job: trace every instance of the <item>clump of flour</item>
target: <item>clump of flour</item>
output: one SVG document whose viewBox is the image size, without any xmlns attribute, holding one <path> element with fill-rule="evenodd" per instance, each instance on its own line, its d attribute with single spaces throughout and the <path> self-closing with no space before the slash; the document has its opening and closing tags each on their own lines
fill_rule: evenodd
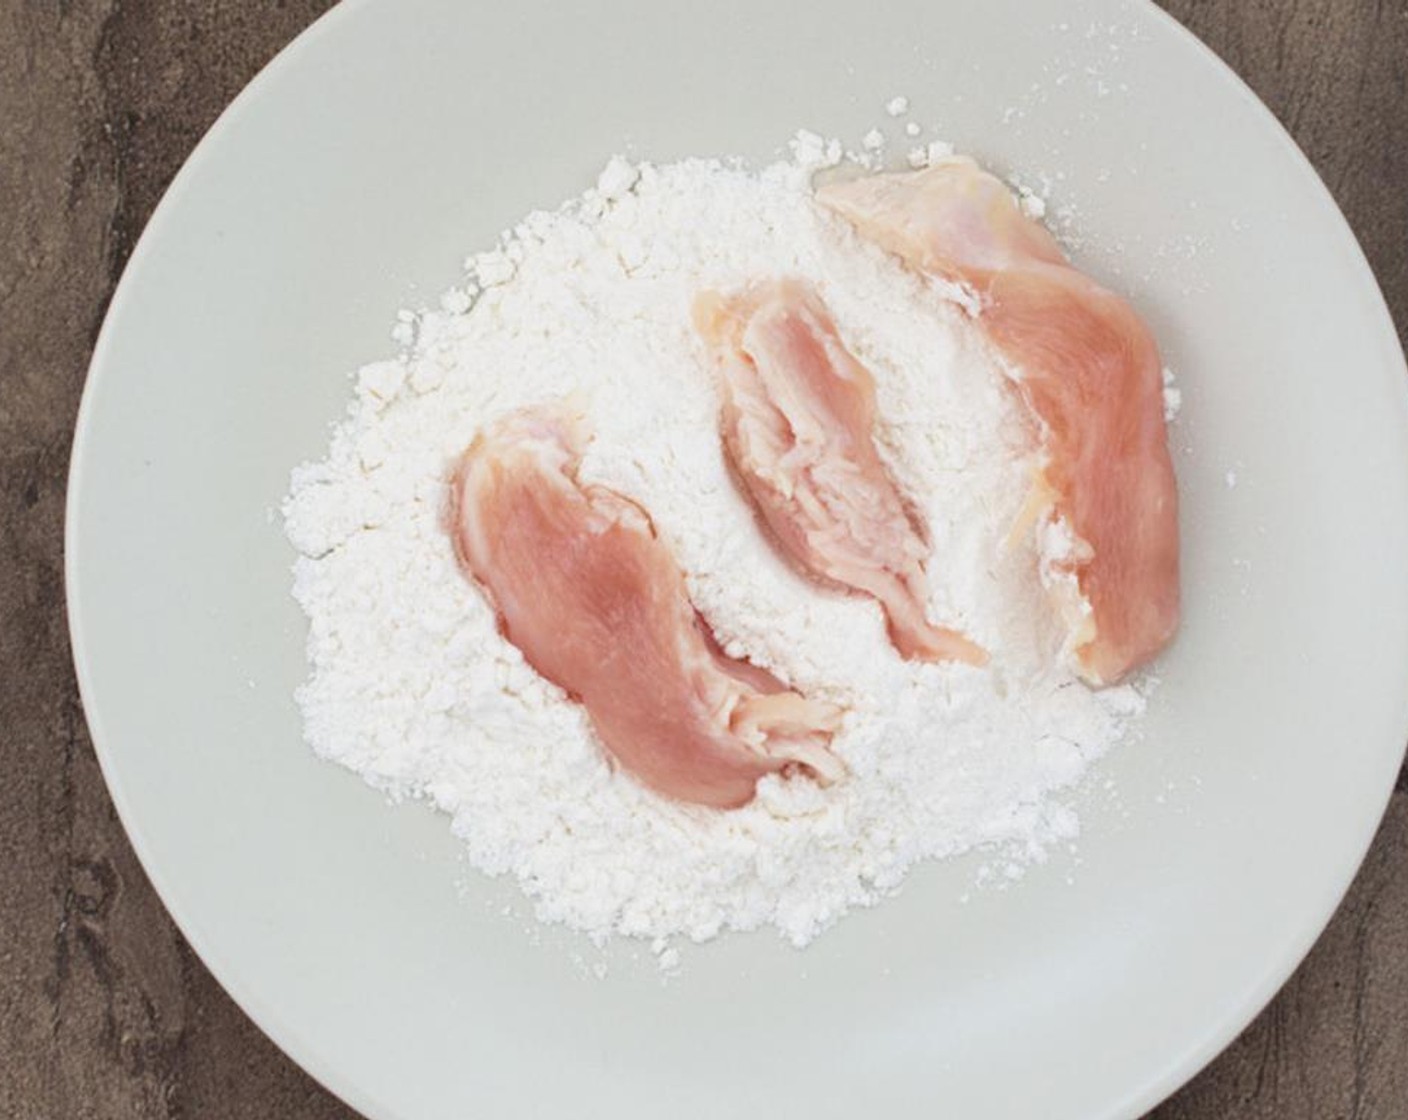
<svg viewBox="0 0 1408 1120">
<path fill-rule="evenodd" d="M 803 134 L 790 161 L 753 171 L 709 159 L 658 166 L 612 159 L 594 188 L 556 212 L 530 214 L 492 250 L 472 258 L 470 283 L 398 326 L 405 352 L 360 371 L 351 408 L 324 461 L 296 469 L 285 509 L 287 533 L 298 551 L 293 591 L 309 617 L 310 677 L 298 694 L 312 748 L 396 797 L 422 797 L 448 813 L 477 868 L 518 877 L 542 917 L 593 934 L 698 939 L 771 924 L 802 946 L 846 911 L 895 891 L 914 862 L 989 847 L 1019 866 L 1078 834 L 1076 815 L 1060 797 L 1123 733 L 1144 703 L 1131 687 L 1092 693 L 1057 663 L 1062 632 L 1042 589 L 1033 542 L 1005 543 L 1028 495 L 1032 435 L 983 340 L 947 289 L 912 274 L 812 204 L 810 174 L 840 158 L 840 146 Z M 458 570 L 442 521 L 448 467 L 481 426 L 510 408 L 577 392 L 597 432 L 582 472 L 646 506 L 686 573 L 690 594 L 731 654 L 749 657 L 805 693 L 842 703 L 850 713 L 834 744 L 850 775 L 832 788 L 768 777 L 750 806 L 724 813 L 666 802 L 610 766 L 580 709 L 537 675 L 498 633 L 489 607 Z M 932 529 L 931 616 L 984 644 L 994 657 L 990 669 L 906 663 L 889 646 L 878 606 L 867 600 L 816 588 L 777 558 L 730 478 L 720 450 L 712 367 L 689 322 L 694 295 L 780 274 L 810 279 L 829 306 L 848 345 L 876 375 L 882 452 Z"/>
</svg>

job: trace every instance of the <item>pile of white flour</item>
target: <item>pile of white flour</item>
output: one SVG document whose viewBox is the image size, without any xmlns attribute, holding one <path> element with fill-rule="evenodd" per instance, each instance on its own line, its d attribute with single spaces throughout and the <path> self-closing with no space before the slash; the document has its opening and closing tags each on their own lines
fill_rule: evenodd
<svg viewBox="0 0 1408 1120">
<path fill-rule="evenodd" d="M 298 550 L 294 594 L 309 616 L 311 676 L 298 695 L 313 749 L 395 796 L 425 797 L 450 815 L 477 868 L 517 876 L 544 919 L 594 934 L 707 939 L 725 930 L 773 925 L 801 946 L 845 912 L 895 891 L 914 862 L 992 845 L 1020 863 L 1077 834 L 1078 819 L 1060 797 L 1125 731 L 1144 703 L 1133 687 L 1092 692 L 1056 663 L 1059 634 L 1040 584 L 1031 541 L 1005 542 L 1028 491 L 1032 437 L 981 338 L 944 289 L 907 271 L 811 203 L 809 181 L 816 164 L 839 155 L 802 143 L 798 159 L 756 172 L 706 159 L 659 167 L 612 159 L 595 188 L 557 212 L 530 214 L 494 251 L 473 257 L 468 288 L 448 293 L 440 310 L 402 317 L 403 356 L 361 370 L 353 403 L 323 462 L 297 468 L 285 507 L 287 533 Z M 482 425 L 510 408 L 580 392 L 597 433 L 582 471 L 644 504 L 686 572 L 692 597 L 731 654 L 751 658 L 806 694 L 831 699 L 850 711 L 834 746 L 850 776 L 831 788 L 769 777 L 749 807 L 725 813 L 670 803 L 611 768 L 580 709 L 534 673 L 498 633 L 489 607 L 457 568 L 442 520 L 448 466 Z M 927 517 L 933 539 L 931 617 L 963 630 L 993 653 L 989 669 L 905 663 L 888 644 L 879 608 L 867 599 L 821 590 L 796 575 L 770 548 L 724 467 L 711 365 L 689 322 L 695 294 L 781 274 L 810 279 L 831 309 L 845 341 L 877 378 L 881 443 L 896 475 Z"/>
</svg>

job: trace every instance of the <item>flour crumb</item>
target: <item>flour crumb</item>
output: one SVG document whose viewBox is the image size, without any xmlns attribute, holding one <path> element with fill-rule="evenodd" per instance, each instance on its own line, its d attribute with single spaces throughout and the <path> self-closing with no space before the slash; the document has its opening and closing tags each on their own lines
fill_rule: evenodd
<svg viewBox="0 0 1408 1120">
<path fill-rule="evenodd" d="M 916 138 L 921 134 L 922 130 L 921 126 L 917 122 L 911 121 L 905 125 L 906 135 L 912 138 Z"/>
<path fill-rule="evenodd" d="M 449 315 L 464 315 L 472 305 L 472 297 L 464 288 L 453 288 L 448 290 L 441 296 L 440 303 L 441 309 Z"/>
<path fill-rule="evenodd" d="M 893 118 L 897 118 L 907 113 L 910 107 L 910 102 L 907 96 L 901 95 L 897 95 L 889 100 L 885 106 L 885 110 L 888 115 Z"/>
<path fill-rule="evenodd" d="M 1165 367 L 1162 372 L 1164 414 L 1166 423 L 1172 423 L 1177 419 L 1182 407 L 1182 392 L 1176 385 L 1176 378 L 1171 368 Z"/>
<path fill-rule="evenodd" d="M 789 143 L 795 163 L 801 168 L 807 170 L 817 170 L 835 166 L 841 162 L 844 154 L 843 148 L 839 140 L 834 138 L 827 139 L 814 132 L 804 129 L 798 131 Z"/>
<path fill-rule="evenodd" d="M 937 164 L 954 155 L 954 148 L 952 144 L 943 140 L 935 140 L 924 146 L 912 148 L 908 154 L 908 161 L 910 166 L 916 169 L 920 169 Z"/>
<path fill-rule="evenodd" d="M 869 151 L 878 151 L 884 148 L 885 144 L 885 135 L 877 128 L 873 128 L 866 133 L 862 139 L 862 144 L 865 149 Z"/>
<path fill-rule="evenodd" d="M 667 973 L 677 971 L 680 966 L 682 958 L 679 950 L 671 945 L 667 938 L 656 937 L 650 947 L 660 971 Z"/>
<path fill-rule="evenodd" d="M 597 179 L 597 190 L 604 199 L 611 201 L 619 200 L 623 196 L 634 186 L 640 176 L 636 167 L 622 156 L 617 155 L 611 158 Z"/>
<path fill-rule="evenodd" d="M 1035 220 L 1040 220 L 1045 217 L 1047 210 L 1046 200 L 1029 188 L 1024 187 L 1019 192 L 1019 205 L 1026 216 Z"/>
<path fill-rule="evenodd" d="M 516 265 L 511 256 L 501 250 L 495 250 L 476 255 L 471 262 L 471 271 L 478 285 L 485 289 L 505 284 L 513 278 L 516 273 Z"/>
</svg>

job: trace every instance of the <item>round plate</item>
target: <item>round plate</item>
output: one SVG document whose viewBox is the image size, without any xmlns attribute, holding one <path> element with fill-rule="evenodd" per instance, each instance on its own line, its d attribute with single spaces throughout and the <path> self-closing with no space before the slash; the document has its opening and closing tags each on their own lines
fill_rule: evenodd
<svg viewBox="0 0 1408 1120">
<path fill-rule="evenodd" d="M 1150 5 L 1119 2 L 837 3 L 353 0 L 299 39 L 238 99 L 181 172 L 133 256 L 97 346 L 75 443 L 68 523 L 68 584 L 74 648 L 89 721 L 118 810 L 163 900 L 216 977 L 275 1040 L 331 1089 L 376 1120 L 563 1115 L 710 1117 L 842 1116 L 1133 1117 L 1175 1087 L 1232 1038 L 1286 978 L 1333 912 L 1380 819 L 1408 729 L 1408 426 L 1402 357 L 1367 266 L 1325 190 L 1273 119 L 1223 65 Z M 847 920 L 800 954 L 769 934 L 731 937 L 691 953 L 669 984 L 640 949 L 616 945 L 602 955 L 564 930 L 535 930 L 514 884 L 484 880 L 465 865 L 444 819 L 417 805 L 394 806 L 303 747 L 292 692 L 304 675 L 304 621 L 289 595 L 291 554 L 275 512 L 294 463 L 321 455 L 357 363 L 387 353 L 394 311 L 455 281 L 462 256 L 529 211 L 577 194 L 619 149 L 659 161 L 697 153 L 770 159 L 799 125 L 858 141 L 895 93 L 962 150 L 1051 187 L 1056 211 L 1068 205 L 1083 264 L 1128 292 L 1155 326 L 1187 402 L 1173 432 L 1186 516 L 1186 620 L 1140 740 L 1116 751 L 1077 798 L 1087 830 L 1080 843 L 1009 889 L 969 891 L 977 860 L 924 867 L 895 900 Z"/>
</svg>

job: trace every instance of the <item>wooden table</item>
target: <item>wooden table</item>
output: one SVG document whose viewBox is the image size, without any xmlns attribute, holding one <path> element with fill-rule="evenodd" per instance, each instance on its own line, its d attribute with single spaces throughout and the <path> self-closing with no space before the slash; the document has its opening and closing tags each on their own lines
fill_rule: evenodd
<svg viewBox="0 0 1408 1120">
<path fill-rule="evenodd" d="M 237 1010 L 177 933 L 139 867 L 111 807 L 84 724 L 67 647 L 61 569 L 63 501 L 70 434 L 93 338 L 129 251 L 170 178 L 219 111 L 279 48 L 329 4 L 321 0 L 0 0 L 0 1043 L 0 1117 L 64 1120 L 143 1118 L 347 1118 L 353 1115 L 294 1066 Z M 1357 883 L 1319 944 L 1274 1003 L 1220 1059 L 1155 1114 L 1160 1120 L 1408 1118 L 1408 783 L 1403 778 Z M 1402 332 L 1408 327 L 1408 0 L 1165 0 L 1165 5 L 1241 72 L 1295 135 L 1335 194 L 1367 250 Z"/>
</svg>

